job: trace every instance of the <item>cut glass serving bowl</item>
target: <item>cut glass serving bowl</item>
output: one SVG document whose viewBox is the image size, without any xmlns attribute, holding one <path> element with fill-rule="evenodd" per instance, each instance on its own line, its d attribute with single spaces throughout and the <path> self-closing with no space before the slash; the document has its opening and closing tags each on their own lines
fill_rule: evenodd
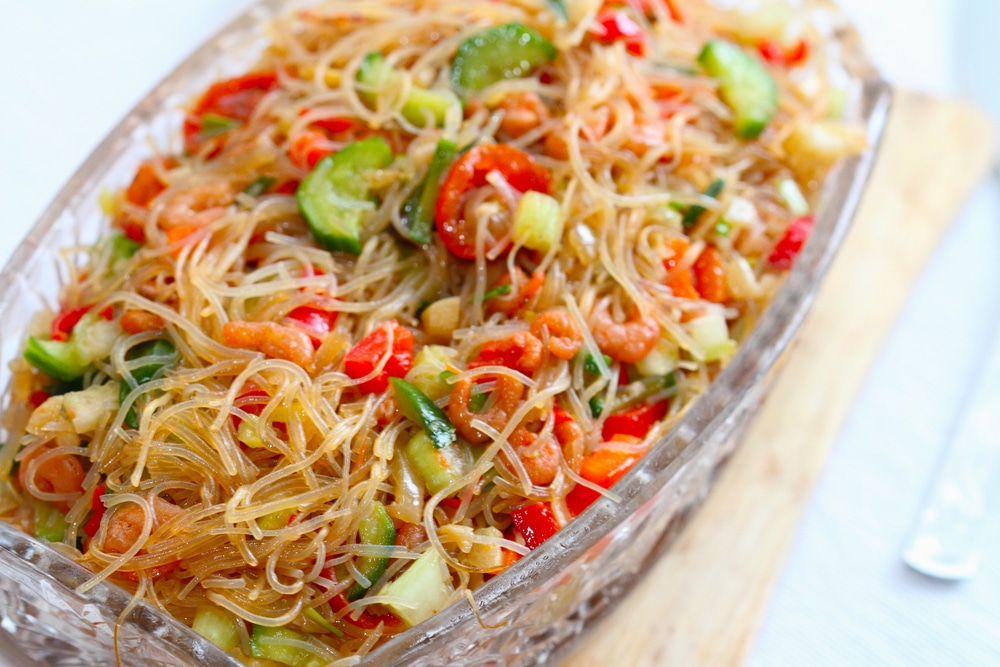
<svg viewBox="0 0 1000 667">
<path fill-rule="evenodd" d="M 865 127 L 871 149 L 838 165 L 825 181 L 817 203 L 816 224 L 810 240 L 774 301 L 722 373 L 671 432 L 614 488 L 621 503 L 604 498 L 513 567 L 474 592 L 480 617 L 462 600 L 371 652 L 361 665 L 457 666 L 534 665 L 554 661 L 621 599 L 671 543 L 709 491 L 716 472 L 739 443 L 765 395 L 852 220 L 871 169 L 888 110 L 891 91 L 867 59 L 853 30 L 837 9 L 822 0 L 808 3 L 816 24 L 825 28 L 851 85 L 846 117 Z M 63 188 L 15 252 L 0 278 L 0 388 L 10 385 L 9 362 L 19 354 L 32 314 L 55 302 L 60 284 L 65 282 L 61 248 L 95 242 L 106 223 L 98 202 L 103 189 L 125 187 L 151 145 L 175 146 L 182 119 L 181 106 L 219 78 L 242 73 L 252 66 L 268 43 L 263 26 L 290 3 L 273 0 L 251 9 L 206 43 L 149 93 L 100 145 Z M 236 665 L 241 664 L 179 622 L 143 603 L 118 623 L 132 596 L 112 583 L 102 583 L 83 595 L 74 590 L 93 575 L 40 541 L 0 522 L 0 626 L 20 650 L 12 659 L 53 666 L 115 664 L 116 625 L 119 654 L 122 665 Z"/>
</svg>

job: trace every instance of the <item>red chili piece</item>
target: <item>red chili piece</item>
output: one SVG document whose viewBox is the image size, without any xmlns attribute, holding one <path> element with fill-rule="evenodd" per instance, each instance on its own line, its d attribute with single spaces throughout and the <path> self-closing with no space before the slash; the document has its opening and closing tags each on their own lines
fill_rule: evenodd
<svg viewBox="0 0 1000 667">
<path fill-rule="evenodd" d="M 287 319 L 292 320 L 291 324 L 299 328 L 309 335 L 312 340 L 314 347 L 318 349 L 327 335 L 332 331 L 338 316 L 338 312 L 324 310 L 310 306 L 301 306 L 288 313 Z"/>
<path fill-rule="evenodd" d="M 770 38 L 766 38 L 759 41 L 757 45 L 758 50 L 765 61 L 770 63 L 787 67 L 793 67 L 799 65 L 808 58 L 810 50 L 809 43 L 801 39 L 792 47 L 785 49 L 775 40 Z"/>
<path fill-rule="evenodd" d="M 85 533 L 89 538 L 93 538 L 99 529 L 103 518 L 107 510 L 102 500 L 102 496 L 107 492 L 106 485 L 100 485 L 95 488 L 92 498 L 92 503 L 91 515 L 83 529 Z"/>
<path fill-rule="evenodd" d="M 610 441 L 616 435 L 627 435 L 642 439 L 646 437 L 653 425 L 666 415 L 670 400 L 665 399 L 651 404 L 642 404 L 621 412 L 610 415 L 605 420 L 602 432 L 602 436 L 605 441 Z"/>
<path fill-rule="evenodd" d="M 645 55 L 648 38 L 642 27 L 624 12 L 620 11 L 607 10 L 597 16 L 597 25 L 591 30 L 591 34 L 600 42 L 604 44 L 609 44 L 619 41 L 624 42 L 627 51 L 632 54 L 641 57 Z"/>
<path fill-rule="evenodd" d="M 393 319 L 382 324 L 348 351 L 344 363 L 345 373 L 355 380 L 366 376 L 373 372 L 381 359 L 389 349 L 389 341 L 392 337 L 392 348 L 391 353 L 381 373 L 360 385 L 359 389 L 366 393 L 380 393 L 386 391 L 390 377 L 403 378 L 410 369 L 413 361 L 414 339 L 412 333 Z"/>
<path fill-rule="evenodd" d="M 341 619 L 361 629 L 370 630 L 375 629 L 381 622 L 387 628 L 396 628 L 402 625 L 402 621 L 392 614 L 376 614 L 369 607 L 356 618 L 352 618 L 352 613 L 345 614 Z M 335 614 L 343 611 L 349 603 L 343 590 L 330 599 L 330 605 Z M 320 573 L 323 577 L 337 584 L 338 580 L 335 572 L 332 568 L 326 568 Z"/>
<path fill-rule="evenodd" d="M 783 270 L 790 269 L 812 231 L 814 219 L 811 215 L 795 219 L 789 226 L 769 257 L 768 262 L 775 268 Z"/>
<path fill-rule="evenodd" d="M 205 92 L 192 112 L 185 118 L 184 127 L 185 150 L 189 153 L 196 153 L 208 141 L 214 141 L 216 145 L 212 152 L 220 151 L 222 144 L 221 137 L 205 139 L 200 135 L 204 116 L 209 113 L 228 118 L 241 123 L 248 120 L 263 97 L 278 84 L 275 71 L 253 73 L 215 83 Z"/>
<path fill-rule="evenodd" d="M 452 165 L 442 183 L 436 206 L 435 217 L 436 229 L 447 249 L 454 255 L 462 259 L 474 259 L 476 244 L 476 221 L 465 221 L 462 210 L 465 196 L 469 191 L 487 185 L 487 175 L 494 170 L 501 173 L 514 189 L 522 193 L 531 190 L 549 194 L 551 186 L 551 173 L 526 153 L 507 144 L 487 144 L 471 148 Z M 496 240 L 508 235 L 509 229 L 491 230 Z M 487 244 L 483 251 L 488 252 L 494 247 Z"/>
<path fill-rule="evenodd" d="M 516 509 L 511 512 L 511 516 L 516 529 L 523 537 L 528 548 L 533 550 L 556 533 L 559 529 L 548 503 L 544 502 L 539 502 L 528 506 Z"/>
<path fill-rule="evenodd" d="M 583 478 L 605 489 L 609 489 L 623 477 L 635 464 L 642 457 L 639 453 L 610 449 L 600 449 L 582 459 L 580 473 Z M 582 512 L 600 497 L 600 493 L 590 488 L 577 484 L 566 497 L 567 507 L 574 516 L 578 515 Z"/>
<path fill-rule="evenodd" d="M 91 305 L 75 308 L 62 310 L 56 316 L 51 323 L 50 332 L 50 336 L 53 341 L 58 341 L 63 342 L 67 341 L 72 333 L 73 329 L 86 313 L 90 310 Z"/>
</svg>

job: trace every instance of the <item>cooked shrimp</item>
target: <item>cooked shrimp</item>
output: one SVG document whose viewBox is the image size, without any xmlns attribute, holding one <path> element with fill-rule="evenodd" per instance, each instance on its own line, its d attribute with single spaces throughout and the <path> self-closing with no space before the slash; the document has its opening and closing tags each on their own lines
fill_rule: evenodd
<svg viewBox="0 0 1000 667">
<path fill-rule="evenodd" d="M 145 514 L 142 507 L 134 503 L 128 503 L 117 507 L 107 521 L 103 548 L 106 552 L 119 554 L 124 553 L 140 538 L 145 519 Z M 153 497 L 149 503 L 153 513 L 152 533 L 184 510 L 182 508 L 158 497 Z"/>
<path fill-rule="evenodd" d="M 516 409 L 524 390 L 523 384 L 516 379 L 507 375 L 499 375 L 496 379 L 496 386 L 493 392 L 493 399 L 491 407 L 482 414 L 472 412 L 469 408 L 469 401 L 474 381 L 468 378 L 458 381 L 452 390 L 447 409 L 448 415 L 460 435 L 473 444 L 480 444 L 487 440 L 488 436 L 472 426 L 470 421 L 478 419 L 498 430 L 503 430 L 510 416 Z"/>
<path fill-rule="evenodd" d="M 223 328 L 223 341 L 226 345 L 246 349 L 255 349 L 270 357 L 288 360 L 307 369 L 311 368 L 314 354 L 314 347 L 308 334 L 294 327 L 268 322 L 233 321 L 225 324 Z"/>
<path fill-rule="evenodd" d="M 220 218 L 225 212 L 225 208 L 234 201 L 235 197 L 232 184 L 226 181 L 213 181 L 182 191 L 172 197 L 166 205 L 159 217 L 159 226 L 164 229 L 179 227 L 202 227 Z"/>
<path fill-rule="evenodd" d="M 542 343 L 535 335 L 527 331 L 518 331 L 502 339 L 489 341 L 480 350 L 479 355 L 469 363 L 469 368 L 474 368 L 491 365 L 499 365 L 516 370 L 529 376 L 541 365 L 542 353 Z"/>
<path fill-rule="evenodd" d="M 584 453 L 584 437 L 583 430 L 573 419 L 556 423 L 553 429 L 553 433 L 562 447 L 564 458 L 574 470 L 579 470 L 579 465 Z"/>
<path fill-rule="evenodd" d="M 606 298 L 595 305 L 590 315 L 589 322 L 595 341 L 602 352 L 623 363 L 634 363 L 645 357 L 653 348 L 659 338 L 660 332 L 659 325 L 654 318 L 636 319 L 637 312 L 625 323 L 615 321 L 610 312 L 610 300 Z"/>
<path fill-rule="evenodd" d="M 500 312 L 509 317 L 515 317 L 534 297 L 544 284 L 545 277 L 543 273 L 537 271 L 529 278 L 526 273 L 519 268 L 515 268 L 515 273 L 517 280 L 517 289 L 509 294 L 494 297 L 486 301 L 486 309 L 489 314 Z M 493 289 L 513 284 L 511 277 L 508 272 L 494 285 Z"/>
<path fill-rule="evenodd" d="M 59 456 L 55 456 L 34 467 L 33 480 L 36 488 L 43 493 L 66 494 L 82 494 L 85 472 L 79 459 L 71 453 Z M 51 449 L 50 447 L 42 447 L 22 459 L 18 471 L 18 480 L 22 488 L 27 490 L 30 480 L 28 474 L 32 461 Z M 62 511 L 68 509 L 68 503 L 55 503 Z"/>
<path fill-rule="evenodd" d="M 141 536 L 145 520 L 145 513 L 139 505 L 129 503 L 118 507 L 111 515 L 107 521 L 103 546 L 104 551 L 114 554 L 124 553 L 135 544 Z M 150 500 L 153 516 L 151 534 L 185 510 L 154 495 Z M 155 579 L 170 573 L 178 566 L 178 562 L 174 561 L 147 569 L 148 575 Z M 121 572 L 124 577 L 133 581 L 138 581 L 139 575 L 135 572 Z M 139 554 L 144 553 L 145 549 L 140 549 Z"/>
<path fill-rule="evenodd" d="M 530 330 L 532 334 L 540 339 L 544 339 L 543 331 L 548 330 L 548 345 L 550 353 L 558 359 L 568 360 L 573 358 L 582 346 L 583 337 L 573 318 L 565 309 L 558 308 L 546 311 L 538 315 L 532 323 Z"/>
<path fill-rule="evenodd" d="M 536 128 L 542 123 L 548 120 L 550 116 L 549 110 L 537 93 L 529 91 L 510 94 L 504 97 L 498 108 L 504 112 L 500 127 L 504 132 L 512 137 L 517 138 Z"/>
<path fill-rule="evenodd" d="M 554 437 L 550 435 L 540 438 L 534 433 L 520 426 L 510 437 L 510 442 L 525 469 L 532 484 L 540 486 L 548 485 L 554 480 L 559 469 L 560 461 L 559 447 Z"/>
<path fill-rule="evenodd" d="M 122 315 L 120 319 L 120 324 L 123 330 L 130 334 L 136 334 L 154 330 L 161 330 L 165 328 L 165 322 L 160 316 L 141 309 L 128 309 Z"/>
</svg>

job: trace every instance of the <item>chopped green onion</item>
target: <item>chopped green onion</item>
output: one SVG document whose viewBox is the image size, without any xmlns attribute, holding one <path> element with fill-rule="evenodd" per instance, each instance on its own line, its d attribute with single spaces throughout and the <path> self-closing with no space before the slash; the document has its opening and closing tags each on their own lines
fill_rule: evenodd
<svg viewBox="0 0 1000 667">
<path fill-rule="evenodd" d="M 809 205 L 797 183 L 793 179 L 787 178 L 780 181 L 777 187 L 778 192 L 790 212 L 795 216 L 800 217 L 809 213 Z"/>
<path fill-rule="evenodd" d="M 259 197 L 269 190 L 276 182 L 276 178 L 269 176 L 260 176 L 248 185 L 242 192 L 252 197 Z"/>
<path fill-rule="evenodd" d="M 693 228 L 697 223 L 700 218 L 707 210 L 705 207 L 698 205 L 692 205 L 684 215 L 682 223 L 685 229 Z M 715 179 L 709 185 L 702 194 L 712 198 L 717 199 L 724 189 L 726 182 L 722 179 Z"/>
<path fill-rule="evenodd" d="M 564 20 L 568 20 L 569 16 L 565 4 L 565 0 L 548 0 L 551 9 L 558 17 Z"/>
<path fill-rule="evenodd" d="M 585 372 L 595 375 L 600 375 L 600 368 L 592 353 L 587 353 L 584 362 L 584 368 Z M 611 357 L 607 355 L 602 355 L 602 357 L 606 366 L 610 366 L 613 361 Z"/>
<path fill-rule="evenodd" d="M 512 290 L 511 284 L 507 283 L 491 289 L 484 293 L 483 298 L 484 302 L 493 298 L 510 294 Z M 475 296 L 468 301 L 472 304 L 475 300 Z"/>
<path fill-rule="evenodd" d="M 732 225 L 724 219 L 721 219 L 715 224 L 714 229 L 715 233 L 720 236 L 728 236 L 732 229 Z"/>
<path fill-rule="evenodd" d="M 468 406 L 469 405 L 469 410 L 477 414 L 481 413 L 488 399 L 488 393 L 484 392 L 475 392 L 470 395 Z"/>
<path fill-rule="evenodd" d="M 589 401 L 589 405 L 592 417 L 596 419 L 600 417 L 604 410 L 605 404 L 603 397 L 599 396 L 594 396 Z"/>
<path fill-rule="evenodd" d="M 333 625 L 314 608 L 307 608 L 304 613 L 305 616 L 325 629 L 326 631 L 339 637 L 344 637 L 344 633 L 340 629 Z"/>
<path fill-rule="evenodd" d="M 216 138 L 241 125 L 240 121 L 224 116 L 210 113 L 206 113 L 201 120 L 201 126 L 199 130 L 199 136 L 204 139 Z"/>
</svg>

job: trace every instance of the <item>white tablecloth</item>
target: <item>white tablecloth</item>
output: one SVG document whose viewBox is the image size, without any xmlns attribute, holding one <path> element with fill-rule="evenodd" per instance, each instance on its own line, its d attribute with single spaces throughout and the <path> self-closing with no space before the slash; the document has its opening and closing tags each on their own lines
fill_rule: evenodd
<svg viewBox="0 0 1000 667">
<path fill-rule="evenodd" d="M 750 659 L 751 665 L 1000 665 L 1000 521 L 990 527 L 990 548 L 979 577 L 960 586 L 931 582 L 905 569 L 897 554 L 911 523 L 982 351 L 1000 313 L 1000 239 L 996 203 L 983 201 L 978 206 L 994 211 L 964 216 L 936 257 L 863 390 L 816 493 Z M 247 4 L 250 0 L 94 0 L 88 1 L 5 2 L 0 36 L 0 180 L 0 261 L 5 261 L 22 235 L 66 179 L 119 118 L 185 55 Z M 941 94 L 957 89 L 953 8 L 950 0 L 843 0 L 867 37 L 873 55 L 891 81 Z"/>
</svg>

